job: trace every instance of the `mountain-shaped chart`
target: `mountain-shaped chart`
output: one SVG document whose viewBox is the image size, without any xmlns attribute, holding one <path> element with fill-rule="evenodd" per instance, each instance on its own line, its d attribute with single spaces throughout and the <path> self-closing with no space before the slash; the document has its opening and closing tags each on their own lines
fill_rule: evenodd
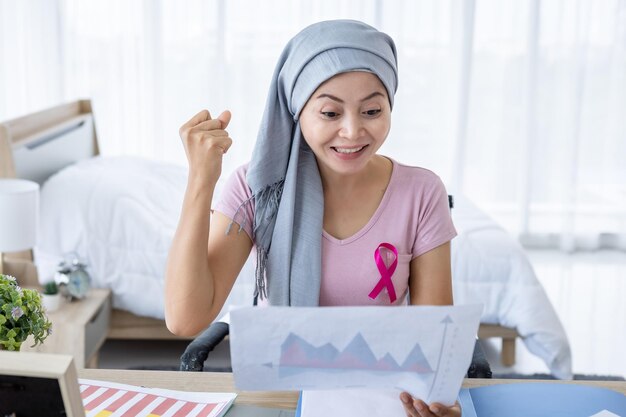
<svg viewBox="0 0 626 417">
<path fill-rule="evenodd" d="M 459 389 L 470 363 L 482 310 L 482 305 L 461 305 L 457 306 L 408 306 L 400 308 L 376 307 L 286 307 L 244 308 L 233 310 L 230 317 L 231 357 L 235 384 L 239 390 L 300 390 L 304 391 L 357 389 L 406 391 L 427 402 L 453 403 L 457 398 Z M 393 404 L 398 405 L 395 395 Z"/>
<path fill-rule="evenodd" d="M 361 333 L 357 333 L 344 349 L 340 350 L 330 343 L 317 347 L 313 345 L 294 333 L 290 333 L 281 345 L 281 353 L 279 363 L 279 372 L 281 377 L 315 369 L 334 370 L 362 370 L 378 372 L 409 372 L 423 374 L 431 374 L 433 370 L 425 357 L 419 344 L 415 345 L 401 364 L 389 352 L 377 359 Z"/>
</svg>

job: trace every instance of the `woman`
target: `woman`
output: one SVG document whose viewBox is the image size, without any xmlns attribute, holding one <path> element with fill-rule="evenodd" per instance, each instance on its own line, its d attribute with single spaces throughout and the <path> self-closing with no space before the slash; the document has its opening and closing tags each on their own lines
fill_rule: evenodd
<svg viewBox="0 0 626 417">
<path fill-rule="evenodd" d="M 302 306 L 325 305 L 396 305 L 410 304 L 452 305 L 450 258 L 450 241 L 456 234 L 449 215 L 446 190 L 437 176 L 426 169 L 405 166 L 376 153 L 389 134 L 394 94 L 398 83 L 395 45 L 390 37 L 361 22 L 343 20 L 317 23 L 304 29 L 288 43 L 277 63 L 251 163 L 240 167 L 229 179 L 211 215 L 213 192 L 221 173 L 222 158 L 233 142 L 226 131 L 232 115 L 227 110 L 214 119 L 204 109 L 181 127 L 180 133 L 189 163 L 189 177 L 180 220 L 170 251 L 166 275 L 166 322 L 174 334 L 194 335 L 211 323 L 221 309 L 252 248 L 257 252 L 256 294 L 262 304 Z M 429 406 L 405 393 L 400 396 L 408 416 L 460 415 L 460 408 L 433 404 Z M 379 267 L 388 269 L 392 282 L 382 282 Z M 229 231 L 233 224 L 246 233 Z M 380 262 L 372 262 L 373 252 L 380 256 Z"/>
</svg>

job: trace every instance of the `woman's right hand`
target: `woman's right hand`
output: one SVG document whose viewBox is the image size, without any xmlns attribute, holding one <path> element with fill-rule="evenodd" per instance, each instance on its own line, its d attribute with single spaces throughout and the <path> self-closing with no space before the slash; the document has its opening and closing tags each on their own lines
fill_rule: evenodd
<svg viewBox="0 0 626 417">
<path fill-rule="evenodd" d="M 189 180 L 196 180 L 208 185 L 215 186 L 221 174 L 223 156 L 233 143 L 226 130 L 231 118 L 231 113 L 227 110 L 221 113 L 216 119 L 212 119 L 208 110 L 202 110 L 180 127 L 179 134 L 182 139 L 189 165 Z"/>
</svg>

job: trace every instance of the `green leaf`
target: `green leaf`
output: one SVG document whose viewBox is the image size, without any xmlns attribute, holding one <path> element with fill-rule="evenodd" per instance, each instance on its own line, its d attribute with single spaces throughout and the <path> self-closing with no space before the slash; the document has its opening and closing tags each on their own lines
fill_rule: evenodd
<svg viewBox="0 0 626 417">
<path fill-rule="evenodd" d="M 19 289 L 15 280 L 4 275 L 0 274 L 0 346 L 8 350 L 18 350 L 22 342 L 27 339 L 29 335 L 33 335 L 36 344 L 41 343 L 48 337 L 48 331 L 51 325 L 41 305 L 41 297 L 38 291 L 30 289 Z M 17 307 L 20 307 L 23 313 L 17 320 L 13 319 L 12 310 Z"/>
</svg>

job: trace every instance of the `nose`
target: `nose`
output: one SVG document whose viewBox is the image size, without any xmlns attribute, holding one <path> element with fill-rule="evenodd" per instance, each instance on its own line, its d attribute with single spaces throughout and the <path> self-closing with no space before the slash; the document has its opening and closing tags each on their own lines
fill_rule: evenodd
<svg viewBox="0 0 626 417">
<path fill-rule="evenodd" d="M 363 127 L 361 118 L 357 115 L 347 113 L 343 117 L 340 129 L 339 136 L 343 138 L 351 140 L 359 138 L 362 132 Z"/>
</svg>

